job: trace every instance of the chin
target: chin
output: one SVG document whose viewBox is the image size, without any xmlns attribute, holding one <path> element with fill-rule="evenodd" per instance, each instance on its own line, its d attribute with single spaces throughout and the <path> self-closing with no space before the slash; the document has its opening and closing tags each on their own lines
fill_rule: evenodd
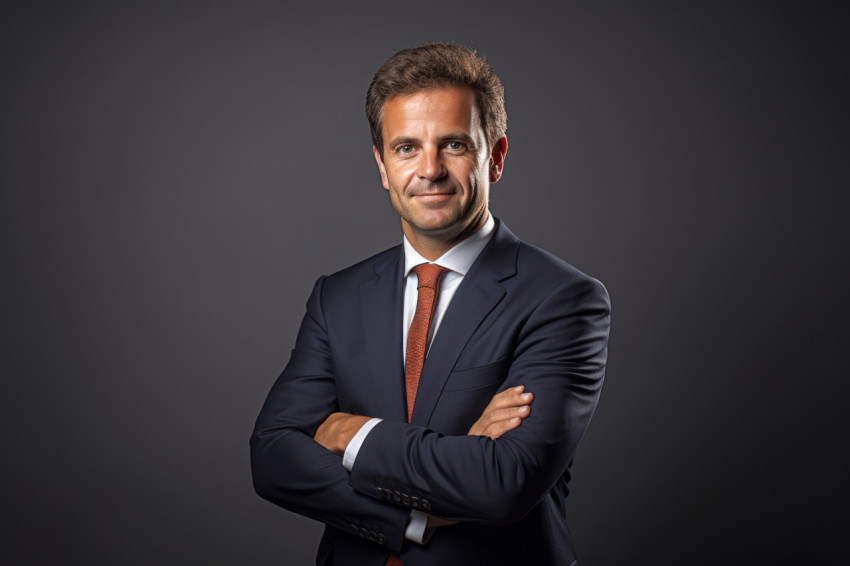
<svg viewBox="0 0 850 566">
<path fill-rule="evenodd" d="M 443 218 L 438 220 L 424 221 L 416 223 L 415 225 L 419 232 L 436 234 L 452 230 L 458 226 L 458 220 L 455 218 Z"/>
</svg>

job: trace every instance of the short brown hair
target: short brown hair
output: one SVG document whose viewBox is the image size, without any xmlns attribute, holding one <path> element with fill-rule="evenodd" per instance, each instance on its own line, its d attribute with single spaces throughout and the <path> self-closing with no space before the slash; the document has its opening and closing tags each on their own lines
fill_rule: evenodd
<svg viewBox="0 0 850 566">
<path fill-rule="evenodd" d="M 384 101 L 395 95 L 411 94 L 423 89 L 447 86 L 465 86 L 474 90 L 480 120 L 490 146 L 505 135 L 507 119 L 504 102 L 504 89 L 500 80 L 488 63 L 474 51 L 457 44 L 430 43 L 399 51 L 384 63 L 376 73 L 367 92 L 366 111 L 370 126 L 373 143 L 383 155 L 382 123 Z"/>
</svg>

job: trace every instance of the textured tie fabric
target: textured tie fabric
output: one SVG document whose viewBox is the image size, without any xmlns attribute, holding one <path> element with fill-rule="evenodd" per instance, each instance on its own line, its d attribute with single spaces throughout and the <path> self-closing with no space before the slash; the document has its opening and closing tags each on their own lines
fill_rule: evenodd
<svg viewBox="0 0 850 566">
<path fill-rule="evenodd" d="M 434 264 L 420 264 L 413 269 L 418 279 L 417 290 L 418 294 L 415 313 L 408 332 L 405 363 L 405 375 L 408 417 L 408 423 L 411 419 L 420 376 L 424 363 L 430 325 L 436 306 L 440 280 L 444 274 L 450 270 Z M 384 566 L 404 566 L 401 558 L 395 554 L 390 554 Z"/>
<path fill-rule="evenodd" d="M 405 363 L 405 374 L 408 416 L 408 422 L 411 421 L 412 413 L 420 376 L 424 363 L 430 325 L 437 302 L 437 297 L 440 281 L 443 275 L 450 270 L 434 264 L 421 264 L 414 268 L 418 281 L 417 287 L 418 295 L 415 313 L 408 332 Z"/>
</svg>

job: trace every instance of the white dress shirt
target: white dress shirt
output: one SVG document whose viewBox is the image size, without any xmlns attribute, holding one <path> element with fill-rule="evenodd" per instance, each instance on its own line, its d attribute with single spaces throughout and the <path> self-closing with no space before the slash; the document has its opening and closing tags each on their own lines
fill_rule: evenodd
<svg viewBox="0 0 850 566">
<path fill-rule="evenodd" d="M 405 237 L 403 243 L 405 261 L 404 270 L 405 284 L 403 310 L 403 318 L 402 359 L 405 359 L 408 330 L 414 316 L 418 297 L 417 278 L 413 268 L 423 263 L 433 263 L 450 270 L 441 277 L 436 307 L 430 324 L 426 355 L 455 293 L 470 268 L 491 238 L 495 227 L 493 216 L 488 214 L 488 219 L 480 229 L 456 245 L 433 262 L 430 262 L 419 254 Z M 373 418 L 362 426 L 348 445 L 344 453 L 343 464 L 347 470 L 352 471 L 359 450 L 372 428 L 380 422 L 380 418 Z M 427 513 L 412 509 L 404 537 L 421 544 L 427 541 L 426 532 Z"/>
</svg>

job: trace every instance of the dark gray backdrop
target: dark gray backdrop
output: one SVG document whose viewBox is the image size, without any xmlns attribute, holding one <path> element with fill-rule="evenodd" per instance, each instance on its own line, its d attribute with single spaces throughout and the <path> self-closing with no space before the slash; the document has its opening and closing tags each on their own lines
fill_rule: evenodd
<svg viewBox="0 0 850 566">
<path fill-rule="evenodd" d="M 510 146 L 504 178 L 492 191 L 492 210 L 520 236 L 570 261 L 607 284 L 614 308 L 608 376 L 599 409 L 577 457 L 569 514 L 582 564 L 837 564 L 847 560 L 846 444 L 847 234 L 842 225 L 848 208 L 847 14 L 837 9 L 779 2 L 568 2 L 556 8 L 545 2 L 457 2 L 401 3 L 180 2 L 138 3 L 4 2 L 0 16 L 2 240 L 3 398 L 3 564 L 312 564 L 320 526 L 261 501 L 251 490 L 247 440 L 264 396 L 286 361 L 313 280 L 399 242 L 400 232 L 372 160 L 362 101 L 373 71 L 397 49 L 426 41 L 456 41 L 481 50 L 506 84 Z"/>
</svg>

